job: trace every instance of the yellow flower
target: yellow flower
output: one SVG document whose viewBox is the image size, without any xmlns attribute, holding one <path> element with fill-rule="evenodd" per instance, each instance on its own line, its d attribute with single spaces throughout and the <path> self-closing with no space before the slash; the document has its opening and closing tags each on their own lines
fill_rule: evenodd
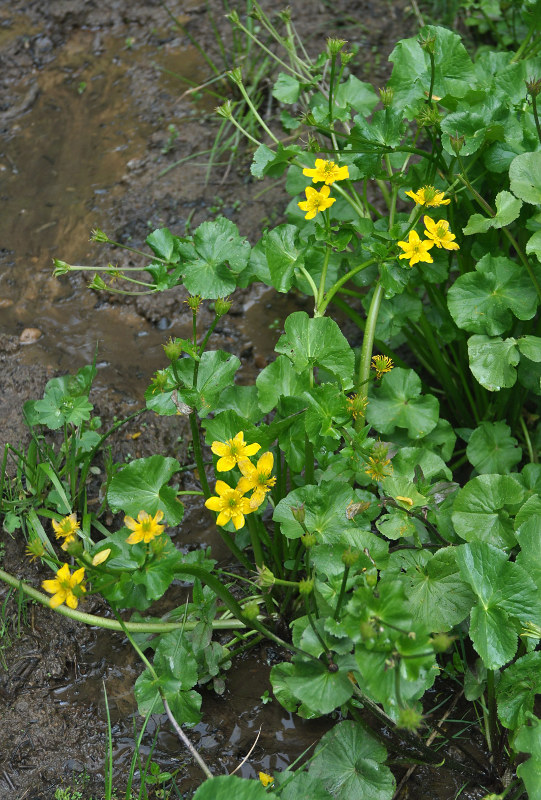
<svg viewBox="0 0 541 800">
<path fill-rule="evenodd" d="M 55 608 L 65 602 L 67 606 L 73 609 L 77 609 L 79 598 L 87 591 L 83 584 L 85 568 L 83 567 L 71 574 L 68 564 L 65 564 L 57 571 L 55 579 L 45 580 L 42 583 L 42 589 L 54 595 L 50 600 L 50 607 Z"/>
<path fill-rule="evenodd" d="M 392 474 L 393 468 L 390 459 L 385 459 L 377 460 L 372 457 L 369 457 L 367 469 L 366 467 L 365 472 L 375 481 L 381 481 L 386 477 Z"/>
<path fill-rule="evenodd" d="M 401 259 L 405 258 L 410 260 L 409 263 L 410 268 L 419 262 L 433 263 L 433 259 L 427 251 L 434 246 L 435 242 L 427 240 L 421 240 L 416 232 L 412 230 L 409 234 L 409 238 L 408 242 L 404 241 L 400 241 L 396 244 L 405 251 L 398 257 Z"/>
<path fill-rule="evenodd" d="M 409 191 L 404 194 L 410 197 L 419 205 L 424 205 L 428 207 L 438 207 L 441 205 L 446 205 L 450 203 L 450 199 L 445 197 L 444 192 L 438 191 L 432 186 L 427 186 L 420 188 L 417 192 Z"/>
<path fill-rule="evenodd" d="M 316 159 L 315 164 L 315 168 L 311 169 L 307 168 L 303 168 L 303 175 L 311 177 L 314 183 L 323 182 L 327 185 L 331 184 L 335 181 L 343 180 L 349 178 L 349 173 L 348 166 L 339 167 L 334 161 L 321 159 Z"/>
<path fill-rule="evenodd" d="M 266 787 L 274 783 L 274 778 L 271 776 L 265 773 L 260 771 L 258 774 L 260 782 L 261 782 L 264 787 Z"/>
<path fill-rule="evenodd" d="M 424 232 L 427 237 L 435 243 L 438 248 L 442 248 L 449 250 L 459 250 L 459 245 L 453 240 L 457 237 L 449 231 L 449 223 L 445 220 L 439 220 L 438 222 L 434 222 L 430 217 L 424 215 L 424 223 L 427 229 Z"/>
<path fill-rule="evenodd" d="M 140 542 L 149 543 L 163 532 L 165 526 L 158 524 L 164 517 L 164 512 L 159 509 L 153 517 L 149 515 L 146 511 L 142 510 L 138 514 L 137 521 L 133 518 L 129 516 L 124 516 L 124 525 L 134 532 L 126 540 L 128 544 L 135 544 Z"/>
<path fill-rule="evenodd" d="M 39 538 L 31 538 L 28 543 L 25 550 L 25 554 L 29 557 L 30 561 L 33 561 L 37 559 L 42 557 L 45 553 L 45 548 L 43 544 Z"/>
<path fill-rule="evenodd" d="M 205 506 L 212 511 L 218 512 L 218 516 L 216 521 L 218 525 L 224 526 L 230 521 L 232 521 L 236 531 L 240 529 L 245 525 L 245 516 L 253 510 L 250 506 L 250 501 L 237 489 L 233 489 L 223 481 L 218 480 L 215 486 L 215 490 L 218 496 L 212 496 L 205 501 Z"/>
<path fill-rule="evenodd" d="M 319 211 L 323 211 L 331 206 L 335 202 L 335 198 L 329 198 L 330 190 L 328 184 L 322 187 L 320 192 L 309 186 L 305 190 L 307 200 L 298 203 L 299 208 L 303 211 L 307 211 L 304 218 L 308 220 L 314 218 Z"/>
<path fill-rule="evenodd" d="M 65 551 L 67 550 L 70 543 L 76 540 L 77 536 L 76 535 L 79 530 L 76 514 L 73 513 L 58 522 L 56 520 L 52 520 L 52 525 L 57 539 L 64 538 L 64 542 L 60 547 Z"/>
<path fill-rule="evenodd" d="M 380 379 L 384 373 L 390 372 L 394 366 L 392 359 L 390 357 L 383 355 L 377 355 L 372 358 L 371 366 L 376 372 L 376 378 Z"/>
<path fill-rule="evenodd" d="M 413 501 L 410 497 L 404 496 L 396 496 L 396 501 L 399 501 L 405 504 L 411 506 L 409 507 L 413 506 Z"/>
<path fill-rule="evenodd" d="M 109 556 L 111 552 L 111 548 L 107 548 L 102 550 L 95 554 L 92 560 L 92 566 L 97 566 L 101 564 L 106 561 Z"/>
<path fill-rule="evenodd" d="M 224 443 L 218 441 L 214 441 L 211 446 L 212 452 L 220 457 L 215 468 L 219 471 L 228 471 L 234 468 L 239 460 L 248 458 L 256 453 L 262 447 L 256 443 L 248 445 L 244 443 L 244 434 L 241 430 L 236 436 L 228 440 Z"/>
<path fill-rule="evenodd" d="M 270 452 L 266 452 L 259 459 L 255 467 L 247 458 L 239 461 L 238 466 L 243 476 L 238 483 L 237 490 L 244 494 L 253 489 L 253 493 L 250 499 L 250 508 L 255 509 L 263 502 L 265 495 L 276 484 L 276 477 L 270 477 L 273 467 L 274 455 Z"/>
</svg>

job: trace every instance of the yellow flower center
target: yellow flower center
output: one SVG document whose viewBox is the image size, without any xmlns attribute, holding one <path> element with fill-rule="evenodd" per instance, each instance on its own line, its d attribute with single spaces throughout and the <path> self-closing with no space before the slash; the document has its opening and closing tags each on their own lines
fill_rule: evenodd
<svg viewBox="0 0 541 800">
<path fill-rule="evenodd" d="M 437 237 L 441 239 L 445 237 L 447 233 L 447 230 L 445 225 L 439 225 L 436 230 L 436 233 Z"/>
</svg>

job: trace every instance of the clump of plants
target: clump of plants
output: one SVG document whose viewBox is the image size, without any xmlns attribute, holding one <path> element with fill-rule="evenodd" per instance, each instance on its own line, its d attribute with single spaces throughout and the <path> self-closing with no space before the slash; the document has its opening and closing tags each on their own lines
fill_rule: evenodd
<svg viewBox="0 0 541 800">
<path fill-rule="evenodd" d="M 37 456 L 18 453 L 20 469 L 51 481 L 46 487 L 30 481 L 22 498 L 4 494 L 3 506 L 26 521 L 30 551 L 56 573 L 41 586 L 48 596 L 23 584 L 24 592 L 76 619 L 123 630 L 146 663 L 134 689 L 142 716 L 166 712 L 179 728 L 201 719 L 201 684 L 221 692 L 233 657 L 266 637 L 280 646 L 283 660 L 270 671 L 275 700 L 304 718 L 340 713 L 305 765 L 254 781 L 210 774 L 195 794 L 196 800 L 304 796 L 320 800 L 392 800 L 397 787 L 390 764 L 425 764 L 455 773 L 499 799 L 540 796 L 541 721 L 533 711 L 541 687 L 541 485 L 540 446 L 541 342 L 537 312 L 541 296 L 541 134 L 537 106 L 541 83 L 537 32 L 517 52 L 484 50 L 472 58 L 455 32 L 427 25 L 418 36 L 398 42 L 390 57 L 394 69 L 387 85 L 378 91 L 354 77 L 346 41 L 332 39 L 314 61 L 290 42 L 273 92 L 297 138 L 284 143 L 264 121 L 250 172 L 256 178 L 284 176 L 290 200 L 287 222 L 265 231 L 253 246 L 223 217 L 202 223 L 189 237 L 158 229 L 145 239 L 151 252 L 137 268 L 93 267 L 92 289 L 122 291 L 108 282 L 121 277 L 134 292 L 153 293 L 184 285 L 193 317 L 191 339 L 171 338 L 164 346 L 166 363 L 146 390 L 146 409 L 159 415 L 188 415 L 202 498 L 237 566 L 234 575 L 204 551 L 182 552 L 169 537 L 170 528 L 182 526 L 183 504 L 174 480 L 183 465 L 160 453 L 109 469 L 102 510 L 89 512 L 86 477 L 99 442 L 90 424 L 86 388 L 72 400 L 80 416 L 65 416 L 71 384 L 47 386 L 44 400 L 32 403 L 29 420 L 35 429 L 65 426 L 60 461 L 41 445 Z M 250 386 L 235 385 L 238 357 L 212 347 L 213 330 L 235 301 L 234 292 L 255 282 L 310 297 L 312 312 L 291 313 L 275 346 L 276 357 Z M 469 703 L 487 744 L 485 754 L 441 745 L 445 734 L 427 693 L 437 681 Z M 193 581 L 193 600 L 156 621 L 148 611 L 177 578 Z M 79 610 L 91 591 L 107 600 L 117 620 L 98 619 Z M 348 342 L 332 315 L 338 309 L 356 324 L 359 336 Z M 99 517 L 104 507 L 120 515 L 120 528 L 110 533 Z M 214 322 L 201 331 L 199 309 L 213 302 Z M 56 261 L 56 275 L 83 268 Z M 61 425 L 50 425 L 50 404 L 59 410 Z M 94 241 L 115 245 L 103 231 L 93 231 Z M 213 469 L 204 467 L 204 444 L 213 455 Z M 218 112 L 235 124 L 232 108 L 226 103 Z M 537 13 L 537 4 L 523 4 L 524 18 Z M 242 71 L 236 68 L 230 77 L 242 88 Z M 19 580 L 0 571 L 0 578 L 19 587 Z M 53 520 L 55 541 L 43 517 Z"/>
</svg>

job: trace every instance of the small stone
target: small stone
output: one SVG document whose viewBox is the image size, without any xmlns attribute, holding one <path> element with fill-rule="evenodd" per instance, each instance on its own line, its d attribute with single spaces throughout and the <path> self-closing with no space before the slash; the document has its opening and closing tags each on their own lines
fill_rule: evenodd
<svg viewBox="0 0 541 800">
<path fill-rule="evenodd" d="M 25 345 L 32 344 L 39 340 L 41 338 L 42 334 L 41 330 L 34 328 L 25 328 L 20 335 L 19 339 L 20 343 Z"/>
<path fill-rule="evenodd" d="M 13 300 L 6 298 L 1 298 L 0 296 L 0 309 L 9 307 L 13 304 Z"/>
</svg>

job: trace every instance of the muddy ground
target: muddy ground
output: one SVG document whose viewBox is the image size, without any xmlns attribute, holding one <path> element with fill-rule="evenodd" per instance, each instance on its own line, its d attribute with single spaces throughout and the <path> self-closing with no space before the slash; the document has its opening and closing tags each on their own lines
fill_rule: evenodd
<svg viewBox="0 0 541 800">
<path fill-rule="evenodd" d="M 189 336 L 191 321 L 182 290 L 134 300 L 90 293 L 81 274 L 52 279 L 51 258 L 86 265 L 111 262 L 126 266 L 140 263 L 133 254 L 88 243 L 89 230 L 102 227 L 115 241 L 139 248 L 150 230 L 166 225 L 180 235 L 219 213 L 230 217 L 253 242 L 265 226 L 283 220 L 284 188 L 255 182 L 249 174 L 250 153 L 242 148 L 232 167 L 216 166 L 206 181 L 204 168 L 219 125 L 211 110 L 217 101 L 203 94 L 195 101 L 175 72 L 198 84 L 209 78 L 209 68 L 189 37 L 221 68 L 223 62 L 212 24 L 216 24 L 229 52 L 231 37 L 221 1 L 170 0 L 168 8 L 186 30 L 176 25 L 160 1 L 114 0 L 106 4 L 91 0 L 13 0 L 0 5 L 0 189 L 3 209 L 0 221 L 0 446 L 28 442 L 21 414 L 22 402 L 40 396 L 48 377 L 77 369 L 92 359 L 97 342 L 99 373 L 92 399 L 105 424 L 138 408 L 151 374 L 164 364 L 161 346 L 168 336 Z M 15 800 L 51 800 L 58 787 L 73 787 L 83 800 L 101 797 L 106 734 L 103 684 L 111 706 L 115 754 L 115 785 L 122 791 L 133 747 L 132 730 L 135 708 L 131 687 L 141 668 L 120 637 L 84 628 L 35 605 L 20 606 L 11 597 L 0 619 L 0 793 Z M 216 773 L 233 770 L 249 750 L 261 725 L 260 741 L 242 771 L 245 777 L 284 768 L 326 730 L 326 721 L 302 722 L 262 698 L 273 653 L 266 647 L 233 667 L 224 696 L 204 695 L 204 719 L 190 735 Z M 322 50 L 328 35 L 337 35 L 360 47 L 355 74 L 381 87 L 387 74 L 386 58 L 397 39 L 416 31 L 416 21 L 404 0 L 370 2 L 366 0 L 294 0 L 293 21 L 312 55 Z M 270 357 L 284 317 L 303 301 L 279 296 L 256 286 L 240 295 L 218 330 L 212 344 L 239 355 L 243 365 L 241 380 L 249 382 Z M 134 421 L 114 442 L 116 460 L 159 452 L 184 459 L 189 438 L 181 421 L 148 416 L 145 427 Z M 179 769 L 178 786 L 189 798 L 200 777 L 166 725 L 158 735 L 154 759 L 164 769 Z M 3 567 L 38 587 L 46 572 L 24 559 L 24 541 L 1 532 Z M 191 505 L 176 540 L 181 547 L 216 543 L 200 505 Z M 452 797 L 460 787 L 432 785 L 427 795 L 427 777 L 420 770 L 408 785 L 409 796 Z M 160 720 L 153 721 L 143 752 L 148 753 Z M 272 125 L 278 110 L 269 98 L 264 111 Z M 195 485 L 194 475 L 186 474 L 184 489 Z M 201 151 L 200 155 L 166 171 L 178 161 Z M 217 81 L 218 92 L 227 93 L 225 81 Z M 8 593 L 0 587 L 0 604 Z"/>
</svg>

